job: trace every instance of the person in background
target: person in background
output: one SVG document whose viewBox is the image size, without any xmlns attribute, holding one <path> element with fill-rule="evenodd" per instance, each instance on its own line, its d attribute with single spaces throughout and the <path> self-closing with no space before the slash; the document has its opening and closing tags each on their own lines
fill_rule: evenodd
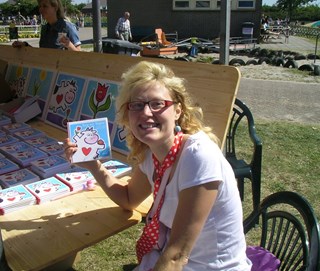
<svg viewBox="0 0 320 271">
<path fill-rule="evenodd" d="M 76 26 L 68 20 L 66 19 L 63 8 L 62 3 L 58 0 L 38 0 L 39 10 L 40 13 L 47 23 L 41 27 L 41 31 L 39 45 L 40 48 L 48 48 L 65 49 L 73 51 L 81 51 L 81 43 L 77 31 Z M 23 46 L 29 46 L 28 42 L 15 41 L 12 45 L 19 48 Z"/>
<path fill-rule="evenodd" d="M 34 31 L 36 35 L 38 32 L 38 22 L 37 15 L 34 15 L 31 21 L 31 25 L 35 26 L 34 27 Z"/>
<path fill-rule="evenodd" d="M 201 108 L 193 103 L 186 89 L 184 79 L 176 76 L 170 68 L 162 64 L 142 60 L 123 74 L 121 87 L 117 101 L 117 108 L 119 124 L 124 125 L 127 131 L 127 144 L 130 150 L 129 160 L 136 164 L 130 181 L 125 184 L 115 177 L 97 160 L 78 164 L 90 171 L 107 195 L 123 209 L 133 210 L 152 193 L 154 198 L 154 203 L 146 219 L 146 224 L 141 236 L 136 245 L 136 252 L 139 264 L 135 269 L 141 271 L 191 271 L 226 270 L 247 271 L 251 270 L 251 262 L 246 255 L 246 245 L 242 222 L 242 206 L 237 185 L 233 171 L 220 149 L 217 137 L 212 133 L 212 129 L 203 124 Z M 70 159 L 78 147 L 68 138 L 64 142 L 66 158 Z"/>
<path fill-rule="evenodd" d="M 130 18 L 130 14 L 129 12 L 125 12 L 123 17 L 119 18 L 117 24 L 115 28 L 115 33 L 116 35 L 119 39 L 127 41 L 132 40 L 131 28 L 129 18 Z"/>
</svg>

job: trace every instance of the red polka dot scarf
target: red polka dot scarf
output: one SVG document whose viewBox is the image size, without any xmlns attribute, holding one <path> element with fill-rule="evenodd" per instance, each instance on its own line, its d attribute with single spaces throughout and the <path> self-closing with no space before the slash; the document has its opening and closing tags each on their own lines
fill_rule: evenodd
<svg viewBox="0 0 320 271">
<path fill-rule="evenodd" d="M 136 252 L 139 263 L 140 263 L 144 255 L 150 252 L 157 243 L 159 238 L 159 222 L 160 212 L 164 199 L 165 192 L 163 192 L 160 200 L 158 206 L 153 208 L 157 208 L 154 214 L 149 222 L 148 221 L 144 227 L 143 232 L 136 245 Z M 174 163 L 177 157 L 179 151 L 182 144 L 183 133 L 179 132 L 175 137 L 174 142 L 170 150 L 166 156 L 163 163 L 161 164 L 154 155 L 152 156 L 155 168 L 156 178 L 154 185 L 154 193 L 153 191 L 154 203 L 156 200 L 162 179 L 162 178 L 166 170 L 171 167 Z"/>
</svg>

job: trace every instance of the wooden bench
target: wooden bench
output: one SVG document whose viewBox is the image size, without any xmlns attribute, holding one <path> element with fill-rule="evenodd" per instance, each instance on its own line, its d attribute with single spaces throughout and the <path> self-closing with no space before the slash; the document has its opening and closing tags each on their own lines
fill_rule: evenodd
<svg viewBox="0 0 320 271">
<path fill-rule="evenodd" d="M 135 63 L 144 60 L 164 63 L 172 68 L 176 75 L 187 79 L 188 84 L 188 88 L 195 100 L 203 109 L 206 124 L 213 127 L 214 131 L 221 141 L 223 146 L 229 122 L 229 118 L 237 92 L 240 80 L 240 73 L 238 69 L 232 66 L 212 65 L 203 63 L 183 62 L 166 59 L 156 58 L 131 57 L 123 55 L 105 54 L 89 52 L 73 52 L 51 49 L 45 49 L 26 47 L 21 49 L 17 49 L 7 45 L 0 45 L 0 59 L 8 62 L 22 65 L 40 67 L 46 69 L 51 69 L 88 77 L 106 79 L 115 82 L 120 82 L 122 73 Z"/>
<path fill-rule="evenodd" d="M 4 45 L 0 45 L 0 70 L 4 71 L 7 63 L 29 66 L 73 74 L 85 77 L 103 79 L 109 80 L 113 82 L 120 82 L 122 73 L 135 63 L 144 60 L 164 63 L 172 68 L 176 75 L 187 79 L 188 88 L 194 98 L 195 102 L 201 106 L 203 110 L 206 124 L 213 127 L 214 131 L 221 141 L 221 148 L 223 148 L 233 106 L 238 89 L 240 80 L 240 74 L 238 69 L 232 66 L 214 65 L 199 63 L 183 62 L 165 59 L 154 59 L 121 55 L 81 52 L 72 52 L 53 49 L 43 49 L 27 47 L 20 49 L 16 49 L 10 46 Z M 50 126 L 42 121 L 34 120 L 32 123 L 33 127 L 44 130 L 49 136 L 53 136 L 60 140 L 66 136 L 66 132 L 58 133 L 56 128 Z M 152 203 L 152 197 L 148 197 L 137 209 L 143 216 L 147 213 Z M 57 255 L 51 255 L 50 263 L 46 260 L 46 265 L 63 260 L 67 256 Z M 74 195 L 67 199 L 74 204 L 78 203 L 77 199 L 86 195 Z M 122 154 L 114 152 L 113 156 L 116 158 L 126 162 L 126 157 Z M 10 250 L 11 238 L 6 241 L 6 237 L 4 237 L 4 248 Z M 79 251 L 88 244 L 77 247 Z M 14 240 L 23 236 L 15 236 Z M 72 250 L 75 254 L 77 249 Z M 93 240 L 90 245 L 95 244 Z M 129 178 L 124 178 L 125 182 Z M 83 217 L 80 212 L 79 217 Z"/>
</svg>

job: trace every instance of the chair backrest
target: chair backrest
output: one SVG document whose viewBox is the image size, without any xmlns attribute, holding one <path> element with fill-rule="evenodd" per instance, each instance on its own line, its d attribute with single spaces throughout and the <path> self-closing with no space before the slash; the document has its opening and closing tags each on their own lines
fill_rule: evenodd
<svg viewBox="0 0 320 271">
<path fill-rule="evenodd" d="M 258 211 L 251 214 L 244 222 L 244 230 L 246 234 L 252 229 L 257 227 L 256 225 L 257 217 L 260 217 L 261 231 L 260 246 L 273 253 L 281 262 L 279 271 L 289 271 L 302 270 L 311 271 L 320 270 L 320 244 L 319 225 L 313 209 L 307 200 L 302 196 L 297 193 L 289 191 L 281 191 L 273 194 L 265 198 L 261 203 Z"/>
<path fill-rule="evenodd" d="M 243 120 L 247 122 L 249 136 L 253 144 L 253 155 L 250 162 L 251 166 L 259 170 L 261 169 L 262 151 L 262 144 L 261 140 L 257 134 L 256 130 L 253 116 L 249 108 L 240 99 L 236 98 L 233 108 L 233 112 L 231 118 L 226 138 L 226 157 L 237 157 L 236 142 L 236 136 L 238 131 L 239 125 Z"/>
<path fill-rule="evenodd" d="M 157 28 L 156 30 L 155 28 L 155 32 L 157 36 L 158 41 L 157 39 L 157 41 L 162 44 L 162 36 L 163 32 L 161 28 Z"/>
<path fill-rule="evenodd" d="M 166 37 L 165 32 L 162 32 L 164 31 L 160 28 L 156 28 L 158 29 L 155 29 L 155 33 L 157 34 L 158 40 L 159 43 L 165 46 L 168 45 L 173 44 L 167 40 Z"/>
</svg>

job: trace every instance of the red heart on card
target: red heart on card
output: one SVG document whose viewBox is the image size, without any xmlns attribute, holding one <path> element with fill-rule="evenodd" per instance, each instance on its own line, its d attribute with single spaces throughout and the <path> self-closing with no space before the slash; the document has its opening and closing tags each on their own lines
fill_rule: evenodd
<svg viewBox="0 0 320 271">
<path fill-rule="evenodd" d="M 57 95 L 56 97 L 56 101 L 59 105 L 60 104 L 63 98 L 63 95 L 61 94 L 59 95 Z"/>
<path fill-rule="evenodd" d="M 86 157 L 91 151 L 91 147 L 89 148 L 83 147 L 82 150 L 83 153 Z"/>
</svg>

